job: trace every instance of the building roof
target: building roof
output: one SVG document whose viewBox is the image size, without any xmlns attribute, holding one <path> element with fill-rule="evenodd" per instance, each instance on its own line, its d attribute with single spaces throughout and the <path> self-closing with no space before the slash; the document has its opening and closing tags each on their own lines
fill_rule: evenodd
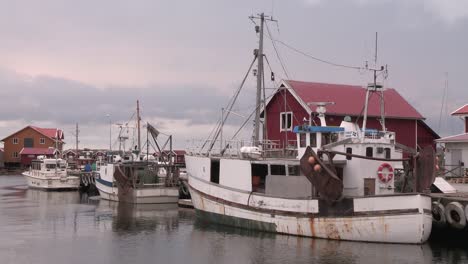
<svg viewBox="0 0 468 264">
<path fill-rule="evenodd" d="M 19 154 L 22 155 L 52 155 L 55 153 L 55 149 L 53 148 L 23 148 L 20 152 Z"/>
<path fill-rule="evenodd" d="M 436 140 L 436 142 L 442 143 L 453 142 L 468 142 L 468 133 L 463 133 L 465 134 L 462 134 L 451 136 L 446 137 L 442 138 Z"/>
<path fill-rule="evenodd" d="M 450 114 L 452 115 L 456 115 L 459 116 L 457 115 L 463 116 L 468 115 L 468 104 L 465 104 L 465 105 L 459 108 Z"/>
<path fill-rule="evenodd" d="M 315 102 L 333 102 L 336 104 L 327 106 L 327 114 L 358 116 L 362 114 L 366 94 L 366 90 L 363 86 L 335 84 L 308 82 L 289 80 L 284 81 L 288 87 L 292 89 L 293 94 L 302 100 L 302 106 L 306 105 L 309 109 L 315 112 L 314 107 L 309 107 L 306 103 Z M 385 110 L 385 116 L 390 118 L 413 119 L 424 119 L 424 117 L 401 96 L 395 89 L 388 88 L 384 90 Z M 380 117 L 380 108 L 379 97 L 375 94 L 371 94 L 368 111 L 368 116 Z"/>
<path fill-rule="evenodd" d="M 186 154 L 186 151 L 184 150 L 173 150 L 172 152 L 178 156 L 181 156 Z M 167 154 L 171 151 L 167 150 L 164 150 L 162 152 L 165 154 Z M 160 156 L 160 152 L 155 152 L 154 155 L 159 156 Z"/>
<path fill-rule="evenodd" d="M 28 128 L 30 128 L 49 138 L 53 140 L 55 140 L 56 136 L 59 140 L 63 140 L 64 138 L 64 134 L 62 130 L 57 128 L 41 128 L 34 126 L 29 125 L 20 130 L 16 131 L 16 132 L 2 139 L 1 141 L 4 141 L 14 135 Z"/>
</svg>

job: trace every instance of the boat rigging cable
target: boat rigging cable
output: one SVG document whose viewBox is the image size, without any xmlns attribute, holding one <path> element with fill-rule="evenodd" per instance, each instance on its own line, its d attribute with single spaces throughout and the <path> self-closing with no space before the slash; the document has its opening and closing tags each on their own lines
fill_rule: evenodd
<svg viewBox="0 0 468 264">
<path fill-rule="evenodd" d="M 272 42 L 273 47 L 280 63 L 287 78 L 290 79 L 288 72 L 282 58 L 279 53 L 276 46 L 275 42 L 268 26 L 268 25 L 267 21 L 265 24 L 267 29 L 268 36 Z"/>
<path fill-rule="evenodd" d="M 211 152 L 216 140 L 217 139 L 226 120 L 229 116 L 236 101 L 240 93 L 251 70 L 253 65 L 257 58 L 257 56 L 255 56 L 251 63 L 247 72 L 241 84 L 237 90 L 236 91 L 232 99 L 228 104 L 226 108 L 226 114 L 217 125 L 215 134 L 208 150 L 207 149 L 207 153 Z M 203 145 L 201 149 L 202 150 L 203 148 L 209 140 L 209 138 L 208 138 Z"/>
<path fill-rule="evenodd" d="M 336 63 L 313 56 L 294 47 L 280 40 L 271 38 L 272 42 L 277 42 L 281 44 L 287 48 L 293 51 L 311 59 L 327 64 L 332 66 L 345 68 L 352 69 L 361 70 L 365 69 L 365 68 L 358 66 L 353 66 Z"/>
</svg>

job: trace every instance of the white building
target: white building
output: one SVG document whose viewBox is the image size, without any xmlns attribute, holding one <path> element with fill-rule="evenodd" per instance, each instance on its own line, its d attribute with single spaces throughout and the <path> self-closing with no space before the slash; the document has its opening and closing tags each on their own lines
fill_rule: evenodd
<svg viewBox="0 0 468 264">
<path fill-rule="evenodd" d="M 436 140 L 436 142 L 445 145 L 445 163 L 448 170 L 457 166 L 461 166 L 463 170 L 468 164 L 468 103 L 451 113 L 452 116 L 456 116 L 464 120 L 465 126 L 464 133 L 456 135 L 446 137 Z M 456 169 L 453 173 L 457 173 Z"/>
</svg>

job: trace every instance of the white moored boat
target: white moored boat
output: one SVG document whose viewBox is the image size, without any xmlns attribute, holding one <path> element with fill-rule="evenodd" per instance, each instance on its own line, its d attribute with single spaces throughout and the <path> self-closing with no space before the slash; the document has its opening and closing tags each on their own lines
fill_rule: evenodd
<svg viewBox="0 0 468 264">
<path fill-rule="evenodd" d="M 31 166 L 28 171 L 22 173 L 25 177 L 27 181 L 29 187 L 47 190 L 54 190 L 75 189 L 79 189 L 80 181 L 79 177 L 67 175 L 67 164 L 65 160 L 61 159 L 50 158 L 46 158 L 42 156 L 38 156 L 38 160 L 33 160 Z"/>
<path fill-rule="evenodd" d="M 149 154 L 149 137 L 146 142 L 147 152 L 144 158 L 140 158 L 141 154 L 140 137 L 140 128 L 139 103 L 137 100 L 137 114 L 138 144 L 135 151 L 124 151 L 123 158 L 119 155 L 113 155 L 109 156 L 107 162 L 103 164 L 98 163 L 98 174 L 96 178 L 96 185 L 102 199 L 135 204 L 152 204 L 177 203 L 179 198 L 178 176 L 174 172 L 173 159 L 170 155 L 167 162 L 158 162 L 153 156 Z M 155 128 L 148 123 L 146 127 L 148 131 L 147 136 L 152 135 L 155 144 L 161 153 L 159 145 L 156 139 L 159 133 Z M 125 149 L 125 140 L 129 138 L 123 135 L 123 126 L 119 134 L 119 140 Z M 172 136 L 169 136 L 167 143 L 172 147 Z M 120 150 L 118 154 L 122 154 Z M 173 149 L 170 149 L 171 154 Z"/>
<path fill-rule="evenodd" d="M 339 127 L 327 126 L 325 121 L 326 103 L 317 103 L 320 122 L 320 126 L 306 125 L 294 127 L 297 138 L 295 154 L 291 155 L 286 151 L 274 156 L 269 154 L 268 142 L 261 142 L 257 128 L 252 144 L 247 148 L 241 142 L 238 149 L 233 141 L 221 146 L 219 153 L 213 150 L 216 141 L 226 117 L 222 118 L 220 128 L 212 139 L 209 149 L 189 150 L 186 159 L 189 186 L 193 205 L 201 219 L 243 228 L 303 236 L 343 240 L 394 243 L 424 243 L 429 237 L 432 225 L 431 200 L 429 196 L 421 193 L 396 193 L 395 187 L 394 169 L 403 167 L 403 161 L 416 161 L 418 172 L 414 169 L 414 175 L 428 174 L 419 178 L 415 177 L 420 183 L 417 192 L 428 188 L 427 183 L 434 179 L 434 165 L 417 157 L 428 157 L 426 161 L 434 157 L 432 149 L 427 149 L 409 158 L 403 158 L 402 151 L 396 148 L 395 133 L 389 132 L 384 128 L 380 131 L 366 129 L 367 109 L 369 93 L 380 91 L 375 82 L 367 88 L 364 116 L 363 129 L 346 117 Z M 263 54 L 256 52 L 259 66 L 257 78 L 262 79 L 261 61 Z M 260 108 L 258 96 L 262 93 L 257 92 L 257 112 Z M 259 112 L 255 124 L 259 124 Z M 263 13 L 261 17 L 262 27 L 264 18 Z"/>
<path fill-rule="evenodd" d="M 149 204 L 172 203 L 177 203 L 179 198 L 179 189 L 176 185 L 171 185 L 166 181 L 166 177 L 159 177 L 154 169 L 156 163 L 150 164 L 145 161 L 126 161 L 124 162 L 109 163 L 99 167 L 99 175 L 96 179 L 96 187 L 98 188 L 101 198 L 107 200 L 124 202 L 138 204 Z"/>
</svg>

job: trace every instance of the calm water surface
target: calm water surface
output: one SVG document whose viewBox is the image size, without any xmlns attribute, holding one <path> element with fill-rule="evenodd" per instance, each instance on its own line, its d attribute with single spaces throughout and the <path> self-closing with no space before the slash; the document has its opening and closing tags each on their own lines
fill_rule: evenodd
<svg viewBox="0 0 468 264">
<path fill-rule="evenodd" d="M 393 263 L 468 263 L 468 243 L 459 242 L 443 243 L 432 240 L 424 245 L 398 245 L 331 241 L 240 230 L 228 227 L 206 224 L 196 220 L 193 210 L 179 208 L 175 206 L 125 206 L 110 202 L 90 199 L 75 192 L 46 192 L 27 189 L 24 179 L 20 176 L 0 176 L 0 263 L 45 263 L 49 264 L 60 263 L 201 263 Z"/>
</svg>

